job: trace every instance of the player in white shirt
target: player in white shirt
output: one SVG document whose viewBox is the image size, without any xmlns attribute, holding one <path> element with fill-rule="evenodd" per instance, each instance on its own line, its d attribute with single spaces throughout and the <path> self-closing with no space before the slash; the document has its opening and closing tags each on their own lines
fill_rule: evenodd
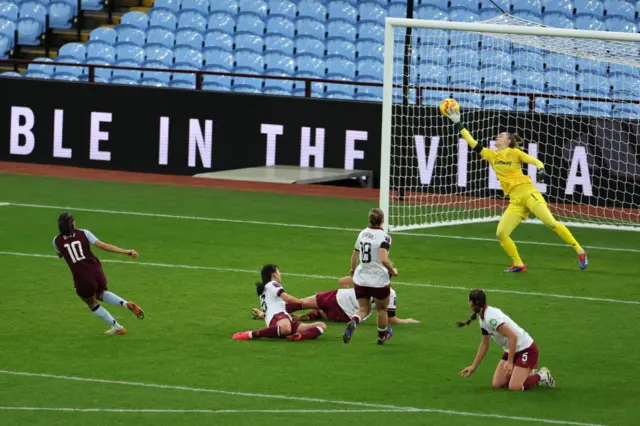
<svg viewBox="0 0 640 426">
<path fill-rule="evenodd" d="M 388 328 L 388 322 L 387 307 L 389 303 L 390 291 L 390 277 L 398 275 L 398 271 L 388 257 L 391 244 L 391 239 L 382 228 L 384 221 L 384 212 L 377 207 L 369 211 L 369 226 L 359 233 L 351 259 L 351 269 L 350 273 L 353 277 L 355 295 L 358 300 L 359 308 L 348 324 L 343 335 L 343 343 L 349 343 L 359 321 L 371 314 L 371 298 L 375 299 L 376 310 L 378 315 L 377 319 L 378 331 L 378 344 L 382 345 L 393 336 L 392 329 Z"/>
<path fill-rule="evenodd" d="M 480 315 L 480 327 L 482 334 L 482 340 L 473 364 L 460 372 L 460 377 L 467 378 L 476 370 L 488 351 L 490 344 L 490 335 L 503 348 L 504 353 L 495 371 L 492 382 L 492 387 L 496 389 L 507 387 L 511 391 L 521 391 L 531 389 L 537 384 L 550 387 L 555 387 L 555 381 L 550 372 L 546 367 L 538 369 L 538 347 L 530 335 L 501 310 L 486 304 L 486 295 L 481 289 L 475 289 L 470 292 L 468 302 L 473 314 L 469 320 L 456 323 L 460 327 L 468 325 Z"/>
<path fill-rule="evenodd" d="M 326 331 L 326 326 L 322 321 L 309 324 L 303 324 L 297 321 L 293 321 L 286 309 L 288 303 L 301 304 L 300 300 L 286 293 L 281 284 L 281 275 L 276 265 L 272 264 L 263 265 L 261 273 L 261 281 L 256 283 L 257 290 L 267 327 L 261 330 L 240 332 L 233 335 L 233 340 L 249 340 L 259 338 L 286 338 L 291 341 L 310 340 L 317 338 Z"/>
</svg>

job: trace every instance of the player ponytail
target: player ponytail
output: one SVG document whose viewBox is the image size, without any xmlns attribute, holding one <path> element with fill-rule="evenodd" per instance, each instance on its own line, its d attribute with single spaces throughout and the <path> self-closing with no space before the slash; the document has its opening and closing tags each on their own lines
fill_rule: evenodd
<svg viewBox="0 0 640 426">
<path fill-rule="evenodd" d="M 482 290 L 478 289 L 473 289 L 469 295 L 469 300 L 472 305 L 473 313 L 469 319 L 463 322 L 458 322 L 455 324 L 459 327 L 462 327 L 470 325 L 472 321 L 476 320 L 479 312 L 486 306 L 486 294 Z"/>
<path fill-rule="evenodd" d="M 61 214 L 58 218 L 58 228 L 60 233 L 64 236 L 69 236 L 73 233 L 74 229 L 74 217 L 70 212 L 66 212 Z"/>
<path fill-rule="evenodd" d="M 517 134 L 515 133 L 509 133 L 509 139 L 510 143 L 509 144 L 509 148 L 521 148 L 523 140 L 523 138 Z"/>
<path fill-rule="evenodd" d="M 384 220 L 384 212 L 379 208 L 374 208 L 370 210 L 369 215 L 369 223 L 371 227 L 377 228 L 381 227 Z"/>
<path fill-rule="evenodd" d="M 263 294 L 265 285 L 271 281 L 272 281 L 272 276 L 278 269 L 277 265 L 273 264 L 267 264 L 262 267 L 261 273 L 261 281 L 256 282 L 256 289 L 258 296 Z"/>
</svg>

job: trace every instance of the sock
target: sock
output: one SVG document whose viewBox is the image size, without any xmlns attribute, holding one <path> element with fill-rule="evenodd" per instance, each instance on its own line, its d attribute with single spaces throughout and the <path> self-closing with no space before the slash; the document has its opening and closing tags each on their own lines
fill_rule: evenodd
<svg viewBox="0 0 640 426">
<path fill-rule="evenodd" d="M 514 265 L 522 267 L 523 263 L 520 257 L 516 246 L 514 242 L 509 236 L 500 240 L 500 244 L 509 257 L 512 259 Z"/>
<path fill-rule="evenodd" d="M 259 330 L 251 332 L 251 338 L 275 338 L 280 336 L 279 327 L 280 326 L 273 326 Z"/>
<path fill-rule="evenodd" d="M 126 307 L 127 302 L 116 294 L 106 291 L 105 291 L 102 298 L 102 302 L 103 302 L 110 305 L 118 305 L 124 307 Z"/>
<path fill-rule="evenodd" d="M 553 230 L 558 236 L 575 250 L 578 254 L 583 252 L 582 248 L 567 227 L 563 224 L 557 223 L 556 227 Z"/>
<path fill-rule="evenodd" d="M 286 307 L 285 308 L 288 313 L 296 312 L 304 309 L 303 305 L 300 303 L 286 303 Z"/>
<path fill-rule="evenodd" d="M 351 319 L 351 321 L 353 321 L 357 324 L 358 324 L 362 321 L 361 320 L 360 316 L 356 315 L 354 315 Z"/>
<path fill-rule="evenodd" d="M 381 329 L 383 328 L 378 328 L 378 337 L 379 339 L 383 339 L 386 336 L 388 328 L 387 330 L 387 328 Z"/>
<path fill-rule="evenodd" d="M 528 390 L 535 386 L 540 380 L 541 378 L 539 374 L 535 374 L 530 376 L 525 380 L 523 387 L 523 391 Z"/>
<path fill-rule="evenodd" d="M 107 323 L 108 325 L 112 326 L 117 323 L 116 322 L 116 321 L 106 309 L 105 309 L 100 305 L 98 304 L 92 308 L 91 309 L 94 315 L 95 315 Z"/>
<path fill-rule="evenodd" d="M 322 317 L 320 310 L 314 310 L 307 314 L 306 315 L 309 321 L 310 320 L 314 320 Z"/>
<path fill-rule="evenodd" d="M 320 327 L 313 327 L 309 329 L 308 329 L 301 333 L 302 337 L 302 340 L 311 340 L 315 339 L 324 333 L 324 330 Z"/>
</svg>

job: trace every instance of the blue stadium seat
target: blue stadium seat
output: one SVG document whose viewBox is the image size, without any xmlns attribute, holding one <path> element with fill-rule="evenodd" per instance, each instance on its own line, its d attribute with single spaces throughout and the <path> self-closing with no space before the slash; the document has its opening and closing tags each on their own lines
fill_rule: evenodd
<svg viewBox="0 0 640 426">
<path fill-rule="evenodd" d="M 2 34 L 0 34 L 0 58 L 4 59 L 7 58 L 7 55 L 12 46 L 12 39 Z"/>
<path fill-rule="evenodd" d="M 602 18 L 604 15 L 604 7 L 602 2 L 598 0 L 574 0 L 574 6 L 576 10 L 576 15 L 587 14 L 591 15 L 597 18 Z"/>
<path fill-rule="evenodd" d="M 609 117 L 612 113 L 612 105 L 608 103 L 600 102 L 581 102 L 580 115 L 598 116 Z"/>
<path fill-rule="evenodd" d="M 515 110 L 515 98 L 509 96 L 503 95 L 485 95 L 483 103 L 483 108 L 491 110 L 510 111 Z"/>
<path fill-rule="evenodd" d="M 616 74 L 609 77 L 610 82 L 614 88 L 611 96 L 615 99 L 632 99 L 634 100 L 640 98 L 640 78 L 634 76 L 622 74 Z"/>
<path fill-rule="evenodd" d="M 169 84 L 171 77 L 171 72 L 155 71 L 144 71 L 142 78 L 146 80 L 151 80 L 164 83 L 165 85 Z M 167 70 L 171 69 L 172 64 L 169 64 L 157 61 L 148 60 L 143 63 L 143 68 L 151 68 Z"/>
<path fill-rule="evenodd" d="M 193 81 L 187 81 L 179 80 L 173 81 L 173 80 L 169 83 L 169 87 L 171 88 L 188 89 L 194 89 L 195 87 L 195 74 L 192 76 L 194 77 Z M 191 73 L 186 75 L 191 76 Z M 184 74 L 180 74 L 180 76 L 182 75 Z"/>
<path fill-rule="evenodd" d="M 134 44 L 140 46 L 144 46 L 146 39 L 146 35 L 144 31 L 138 28 L 131 26 L 127 26 L 119 25 L 116 27 L 117 35 L 117 44 L 125 43 Z"/>
<path fill-rule="evenodd" d="M 281 74 L 292 75 L 295 73 L 295 63 L 294 58 L 279 52 L 270 52 L 264 54 L 264 61 L 267 71 L 272 72 L 276 72 Z"/>
<path fill-rule="evenodd" d="M 112 69 L 112 77 L 122 77 L 137 81 L 141 78 L 141 71 L 135 70 L 130 70 Z M 114 64 L 115 66 L 128 67 L 140 67 L 141 63 L 131 60 L 117 60 Z"/>
<path fill-rule="evenodd" d="M 149 16 L 145 13 L 137 11 L 125 13 L 122 17 L 120 24 L 123 25 L 130 25 L 138 28 L 144 30 L 146 30 L 149 25 Z"/>
<path fill-rule="evenodd" d="M 111 78 L 112 74 L 112 70 L 108 68 L 94 68 L 94 79 L 102 79 L 107 80 Z M 84 63 L 87 64 L 100 65 L 104 65 L 106 66 L 115 64 L 113 60 L 109 60 L 97 58 L 87 59 Z M 85 72 L 86 74 L 90 73 L 88 67 Z"/>
<path fill-rule="evenodd" d="M 226 0 L 222 1 L 216 0 L 210 0 L 210 10 L 213 14 L 213 12 L 225 12 L 233 16 L 237 15 L 239 8 L 238 4 L 236 0 Z"/>
<path fill-rule="evenodd" d="M 529 106 L 530 98 L 522 96 L 524 97 L 516 97 L 516 111 L 530 111 L 530 104 Z M 538 97 L 535 100 L 535 112 L 543 113 L 547 112 L 548 106 L 547 99 Z"/>
<path fill-rule="evenodd" d="M 371 22 L 364 22 L 358 27 L 359 37 L 360 41 L 365 39 L 375 41 L 382 44 L 384 43 L 384 27 Z"/>
<path fill-rule="evenodd" d="M 181 11 L 189 10 L 193 10 L 197 11 L 206 17 L 209 13 L 209 0 L 182 0 L 181 7 Z"/>
<path fill-rule="evenodd" d="M 317 83 L 311 82 L 310 85 L 311 93 L 311 97 L 316 97 L 316 98 L 324 96 L 325 86 L 321 83 Z M 293 92 L 293 96 L 305 96 L 305 88 L 306 84 L 302 81 L 296 81 Z M 303 72 L 296 73 L 296 77 L 318 78 L 319 77 L 311 73 Z"/>
<path fill-rule="evenodd" d="M 358 77 L 364 77 L 377 80 L 382 82 L 383 74 L 383 62 L 375 59 L 367 58 L 359 59 L 357 63 L 357 73 Z"/>
<path fill-rule="evenodd" d="M 264 41 L 265 45 L 265 52 L 280 52 L 289 56 L 294 56 L 294 45 L 293 41 L 289 38 L 279 35 L 275 35 L 267 34 Z"/>
<path fill-rule="evenodd" d="M 567 73 L 560 71 L 546 71 L 544 74 L 549 92 L 555 94 L 560 95 L 577 96 L 576 87 L 576 80 L 574 74 Z"/>
<path fill-rule="evenodd" d="M 168 9 L 157 8 L 153 8 L 150 12 L 150 27 L 156 26 L 165 28 L 171 30 L 175 30 L 177 26 L 178 20 L 176 14 L 172 11 Z"/>
<path fill-rule="evenodd" d="M 478 67 L 479 65 L 480 58 L 477 50 L 465 48 L 453 48 L 449 50 L 450 62 L 451 65 L 465 65 L 471 67 Z"/>
<path fill-rule="evenodd" d="M 348 22 L 344 20 L 330 20 L 327 25 L 327 38 L 340 38 L 348 41 L 354 44 L 356 39 L 357 34 L 357 30 L 355 26 Z"/>
<path fill-rule="evenodd" d="M 179 0 L 155 0 L 154 3 L 153 9 L 150 11 L 156 10 L 159 8 L 164 8 L 172 11 L 177 14 L 180 10 L 180 5 L 181 1 Z"/>
<path fill-rule="evenodd" d="M 126 85 L 137 85 L 138 80 L 132 78 L 124 75 L 117 75 L 119 76 L 114 76 L 107 81 L 111 84 Z"/>
<path fill-rule="evenodd" d="M 138 85 L 152 87 L 167 87 L 169 86 L 165 83 L 154 79 L 149 79 L 144 77 L 138 81 Z"/>
<path fill-rule="evenodd" d="M 433 6 L 429 5 L 425 5 L 421 6 L 418 6 L 413 15 L 420 19 L 435 20 L 440 20 L 447 21 L 449 17 L 447 13 L 443 10 Z"/>
<path fill-rule="evenodd" d="M 231 87 L 232 77 L 230 76 L 214 75 L 203 75 L 203 89 L 208 90 L 223 90 L 228 91 Z M 225 68 L 214 65 L 208 65 L 203 68 L 203 71 L 216 72 L 229 72 L 230 70 Z M 221 89 L 215 88 L 215 89 L 211 86 L 217 86 Z"/>
<path fill-rule="evenodd" d="M 325 32 L 326 32 L 324 24 L 318 21 L 304 17 L 300 17 L 296 22 L 297 35 L 300 36 L 304 35 L 313 37 L 321 40 L 325 40 Z"/>
<path fill-rule="evenodd" d="M 610 65 L 609 76 L 611 77 L 617 75 L 621 75 L 636 76 L 638 72 L 636 67 L 631 66 L 627 65 L 622 65 L 611 63 Z"/>
<path fill-rule="evenodd" d="M 41 3 L 34 1 L 26 1 L 21 4 L 17 29 L 18 29 L 19 41 L 21 44 L 32 45 L 40 45 L 40 35 L 44 32 L 47 10 Z"/>
<path fill-rule="evenodd" d="M 236 50 L 234 57 L 236 67 L 244 68 L 253 70 L 259 73 L 262 73 L 264 69 L 264 59 L 262 55 L 257 53 L 246 50 Z"/>
<path fill-rule="evenodd" d="M 482 67 L 489 66 L 504 68 L 510 69 L 512 65 L 512 59 L 510 54 L 500 50 L 483 49 L 479 51 L 480 55 L 481 65 Z"/>
<path fill-rule="evenodd" d="M 545 18 L 549 12 L 555 13 L 562 14 L 571 19 L 573 18 L 574 12 L 574 6 L 572 0 L 544 0 L 543 4 L 545 12 Z"/>
<path fill-rule="evenodd" d="M 0 77 L 15 77 L 19 78 L 23 76 L 19 73 L 15 72 L 3 72 L 4 73 L 0 74 Z"/>
<path fill-rule="evenodd" d="M 268 7 L 266 2 L 262 0 L 239 0 L 239 11 L 242 13 L 246 12 L 250 12 L 255 14 L 259 16 L 263 19 L 266 19 Z"/>
<path fill-rule="evenodd" d="M 447 10 L 449 6 L 449 0 L 425 0 L 427 1 L 422 1 L 417 3 L 429 4 L 429 5 L 440 9 L 441 10 Z M 407 3 L 407 0 L 402 2 Z"/>
<path fill-rule="evenodd" d="M 330 90 L 332 91 L 327 91 L 325 95 L 325 98 L 329 99 L 348 100 L 353 100 L 355 95 L 354 93 L 350 92 L 344 92 L 336 90 Z"/>
<path fill-rule="evenodd" d="M 608 78 L 602 75 L 588 74 L 579 74 L 577 81 L 581 95 L 589 97 L 608 97 L 610 92 L 611 84 Z"/>
<path fill-rule="evenodd" d="M 269 13 L 271 16 L 276 15 L 280 15 L 285 17 L 293 21 L 297 16 L 297 5 L 293 1 L 287 0 L 269 0 L 268 5 L 269 9 Z"/>
<path fill-rule="evenodd" d="M 607 74 L 607 63 L 595 60 L 588 59 L 584 58 L 578 58 L 576 62 L 578 67 L 578 71 L 583 74 L 584 73 L 590 73 L 594 74 L 603 75 L 603 76 Z"/>
<path fill-rule="evenodd" d="M 450 48 L 454 48 L 462 47 L 477 50 L 479 48 L 481 37 L 479 34 L 473 33 L 465 33 L 461 36 L 455 37 L 451 40 Z"/>
<path fill-rule="evenodd" d="M 523 69 L 515 69 L 513 72 L 513 77 L 516 81 L 516 84 L 519 90 L 527 92 L 544 92 L 545 88 L 545 82 L 544 75 L 541 73 L 533 70 Z"/>
<path fill-rule="evenodd" d="M 237 33 L 235 39 L 235 49 L 243 49 L 258 53 L 263 53 L 264 41 L 262 37 L 255 34 L 242 32 L 244 33 Z"/>
<path fill-rule="evenodd" d="M 464 22 L 476 22 L 481 19 L 479 14 L 471 10 L 464 8 L 452 8 L 449 13 L 449 20 L 453 21 Z"/>
<path fill-rule="evenodd" d="M 182 29 L 187 28 L 194 29 L 203 33 L 207 30 L 207 19 L 200 12 L 193 10 L 184 10 L 179 14 L 178 21 L 178 28 Z"/>
<path fill-rule="evenodd" d="M 524 10 L 513 11 L 512 16 L 513 16 L 533 22 L 541 24 L 543 24 L 543 22 L 542 18 L 540 14 L 536 14 L 532 12 Z"/>
<path fill-rule="evenodd" d="M 450 8 L 465 8 L 473 12 L 477 12 L 479 9 L 479 1 L 475 0 L 450 0 Z"/>
<path fill-rule="evenodd" d="M 84 67 L 68 65 L 56 65 L 55 74 L 63 74 L 77 76 L 83 74 Z M 70 57 L 62 57 L 58 56 L 55 60 L 56 63 L 78 64 L 82 64 L 84 62 L 74 58 Z"/>
<path fill-rule="evenodd" d="M 555 12 L 545 13 L 543 21 L 545 25 L 552 27 L 561 28 L 574 29 L 575 27 L 574 20 L 561 13 Z"/>
<path fill-rule="evenodd" d="M 298 6 L 298 13 L 300 18 L 306 17 L 315 19 L 315 20 L 324 22 L 326 19 L 327 10 L 325 6 L 319 1 L 309 0 L 301 0 Z"/>
<path fill-rule="evenodd" d="M 152 45 L 148 45 L 145 48 L 145 54 L 146 62 L 144 63 L 151 61 L 169 66 L 173 64 L 174 60 L 173 49 L 157 44 Z"/>
<path fill-rule="evenodd" d="M 117 37 L 117 32 L 112 28 L 100 27 L 93 30 L 90 35 L 89 41 L 101 41 L 113 45 L 116 43 Z"/>
<path fill-rule="evenodd" d="M 384 48 L 383 44 L 377 42 L 372 40 L 366 39 L 360 39 L 356 44 L 356 49 L 358 58 L 373 58 L 379 60 L 383 60 L 384 58 L 383 52 Z"/>
<path fill-rule="evenodd" d="M 325 96 L 326 98 L 337 99 L 343 99 L 347 100 L 353 98 L 355 94 L 355 90 L 356 86 L 352 84 L 329 83 L 325 85 L 326 89 Z M 341 80 L 347 82 L 353 80 L 349 78 L 337 76 L 334 76 L 330 79 L 338 81 Z"/>
<path fill-rule="evenodd" d="M 80 81 L 79 76 L 67 74 L 54 73 L 56 74 L 53 74 L 53 79 L 62 81 L 73 82 L 78 82 Z"/>
<path fill-rule="evenodd" d="M 493 50 L 497 50 L 509 53 L 511 52 L 511 43 L 505 40 L 494 38 L 484 35 L 481 42 L 482 49 Z"/>
<path fill-rule="evenodd" d="M 577 62 L 575 57 L 567 55 L 550 53 L 550 54 L 545 55 L 544 59 L 545 65 L 545 69 L 548 70 L 562 71 L 572 73 L 576 71 Z"/>
<path fill-rule="evenodd" d="M 629 2 L 622 0 L 604 0 L 603 6 L 606 11 L 606 17 L 617 16 L 627 20 L 631 21 L 635 20 L 636 16 L 636 11 L 634 5 Z"/>
<path fill-rule="evenodd" d="M 636 104 L 625 104 L 615 103 L 614 108 L 611 116 L 615 118 L 627 119 L 631 119 L 636 120 L 640 119 L 640 106 Z"/>
<path fill-rule="evenodd" d="M 357 85 L 356 90 L 355 98 L 358 100 L 381 102 L 383 97 L 383 90 L 382 86 L 369 86 Z M 355 80 L 359 82 L 374 83 L 379 83 L 378 79 L 374 79 L 363 77 L 359 77 Z"/>
<path fill-rule="evenodd" d="M 54 61 L 49 58 L 36 58 L 28 65 L 27 69 L 23 74 L 24 77 L 35 78 L 43 78 L 51 77 L 55 70 L 54 65 Z"/>
<path fill-rule="evenodd" d="M 303 36 L 295 38 L 295 44 L 296 54 L 308 53 L 320 57 L 324 57 L 325 53 L 325 45 L 324 41 L 319 40 L 315 38 L 307 36 Z"/>
<path fill-rule="evenodd" d="M 358 12 L 355 7 L 348 2 L 340 0 L 335 0 L 328 3 L 328 17 L 330 20 L 335 19 L 342 19 L 355 25 L 358 16 Z"/>
<path fill-rule="evenodd" d="M 539 0 L 512 0 L 512 11 L 513 13 L 524 11 L 540 17 L 542 16 L 542 2 Z"/>
<path fill-rule="evenodd" d="M 496 17 L 502 15 L 502 12 L 495 8 L 491 8 L 487 9 L 481 9 L 479 13 L 480 19 L 482 21 L 488 20 Z"/>
<path fill-rule="evenodd" d="M 319 77 L 324 76 L 326 65 L 324 59 L 311 54 L 305 54 L 298 54 L 295 59 L 296 65 L 296 75 L 300 75 L 300 74 L 305 72 L 306 76 L 310 76 Z"/>
<path fill-rule="evenodd" d="M 457 93 L 452 96 L 452 93 L 447 91 L 441 90 L 423 90 L 422 93 L 423 98 L 422 101 L 422 105 L 433 106 L 438 106 L 443 99 L 449 98 L 455 96 L 460 96 Z M 399 92 L 398 94 L 394 89 L 393 99 L 394 97 L 394 102 L 403 102 Z"/>
<path fill-rule="evenodd" d="M 338 55 L 352 61 L 355 60 L 356 54 L 355 45 L 351 42 L 345 40 L 341 38 L 331 38 L 326 42 L 327 50 L 327 55 Z"/>
<path fill-rule="evenodd" d="M 399 1 L 393 1 L 388 7 L 388 17 L 406 18 L 407 12 L 407 3 Z M 382 23 L 377 23 L 380 25 L 385 25 Z"/>
<path fill-rule="evenodd" d="M 387 14 L 384 8 L 379 4 L 375 2 L 371 2 L 362 2 L 359 6 L 359 17 L 360 21 L 372 21 L 377 23 L 380 25 L 384 25 L 384 20 Z"/>
<path fill-rule="evenodd" d="M 236 27 L 236 32 L 247 32 L 262 36 L 264 33 L 264 23 L 261 17 L 256 14 L 252 13 L 242 13 L 238 15 Z"/>
<path fill-rule="evenodd" d="M 292 20 L 285 16 L 275 15 L 277 16 L 270 16 L 267 21 L 266 26 L 266 33 L 271 35 L 272 34 L 278 34 L 292 39 L 295 34 L 295 25 Z"/>
<path fill-rule="evenodd" d="M 482 95 L 477 93 L 458 93 L 454 94 L 455 98 L 466 110 L 470 108 L 481 108 L 482 102 Z"/>
<path fill-rule="evenodd" d="M 548 104 L 548 109 L 547 109 L 550 114 L 578 114 L 580 109 L 580 104 L 576 101 L 561 99 L 549 99 Z"/>
<path fill-rule="evenodd" d="M 232 54 L 218 47 L 207 47 L 203 53 L 206 66 L 213 66 L 224 69 L 227 71 L 231 71 L 234 66 L 234 58 Z"/>
<path fill-rule="evenodd" d="M 72 28 L 72 21 L 74 14 L 74 7 L 69 3 L 62 1 L 53 1 L 49 6 L 50 26 L 54 28 Z"/>
<path fill-rule="evenodd" d="M 420 62 L 425 63 L 433 63 L 444 66 L 449 63 L 449 52 L 443 48 L 434 46 L 426 46 L 420 50 Z M 458 54 L 465 52 L 457 52 L 456 54 L 458 58 L 459 56 Z"/>
<path fill-rule="evenodd" d="M 543 55 L 535 51 L 528 49 L 514 49 L 512 56 L 513 63 L 515 68 L 519 68 L 535 70 L 541 72 L 543 71 L 544 65 L 544 60 Z"/>
<path fill-rule="evenodd" d="M 87 55 L 87 51 L 85 45 L 81 43 L 68 43 L 62 46 L 61 46 L 58 52 L 58 56 L 66 56 L 74 58 L 83 61 Z"/>
<path fill-rule="evenodd" d="M 285 92 L 279 94 L 288 95 L 292 95 L 293 91 L 294 83 L 292 80 L 272 79 L 264 79 L 264 90 L 269 90 L 271 94 L 275 94 L 274 91 L 280 91 Z M 283 77 L 290 76 L 290 73 L 283 73 L 276 70 L 271 71 L 267 70 L 266 75 L 273 76 L 279 76 Z"/>
<path fill-rule="evenodd" d="M 129 44 L 122 44 L 116 46 L 116 57 L 118 61 L 125 60 L 131 61 L 139 65 L 144 61 L 145 55 L 144 50 L 140 47 L 135 45 Z"/>
<path fill-rule="evenodd" d="M 258 88 L 250 87 L 242 85 L 235 86 L 235 84 L 232 88 L 233 93 L 234 92 L 252 94 L 261 94 L 262 90 Z"/>
<path fill-rule="evenodd" d="M 416 80 L 422 85 L 447 85 L 448 81 L 449 74 L 447 68 L 442 66 L 430 63 L 420 63 L 417 67 L 417 71 L 419 76 L 419 80 Z"/>
<path fill-rule="evenodd" d="M 610 17 L 605 17 L 604 21 L 606 26 L 607 30 L 611 31 L 622 32 L 634 32 L 632 33 L 638 32 L 637 27 L 633 21 L 618 17 L 619 16 L 614 16 Z"/>
<path fill-rule="evenodd" d="M 229 34 L 219 30 L 211 30 L 206 33 L 205 38 L 205 47 L 216 47 L 229 52 L 233 51 L 233 47 L 234 41 L 233 37 Z"/>
<path fill-rule="evenodd" d="M 219 30 L 231 34 L 233 34 L 235 30 L 236 22 L 233 16 L 225 12 L 215 12 L 209 15 L 207 28 L 210 30 Z"/>
<path fill-rule="evenodd" d="M 86 10 L 101 11 L 103 8 L 103 0 L 81 0 L 81 2 L 82 10 Z"/>
<path fill-rule="evenodd" d="M 326 57 L 325 62 L 327 69 L 327 77 L 345 77 L 351 79 L 355 78 L 355 72 L 356 70 L 355 63 L 340 56 L 335 55 L 331 55 Z"/>
<path fill-rule="evenodd" d="M 252 88 L 261 91 L 263 86 L 264 80 L 260 78 L 250 77 L 237 77 L 237 76 L 233 78 L 233 83 L 232 90 L 236 90 L 237 87 L 248 88 Z M 233 72 L 237 74 L 254 74 L 258 75 L 262 72 L 257 72 L 253 69 L 241 67 L 236 67 Z"/>
<path fill-rule="evenodd" d="M 513 90 L 513 82 L 514 78 L 510 70 L 508 70 L 501 68 L 493 68 L 487 67 L 480 70 L 480 76 L 483 80 L 484 88 L 488 90 Z"/>
<path fill-rule="evenodd" d="M 17 4 L 12 1 L 3 0 L 5 1 L 0 2 L 0 17 L 3 17 L 17 22 L 19 13 L 19 8 Z"/>
<path fill-rule="evenodd" d="M 147 31 L 146 40 L 147 38 L 147 44 L 157 44 L 162 45 L 168 47 L 172 47 L 175 43 L 175 35 L 172 31 L 167 29 L 163 27 L 150 27 Z"/>
<path fill-rule="evenodd" d="M 193 67 L 197 69 L 201 68 L 203 64 L 204 60 L 204 56 L 200 51 L 187 46 L 178 46 L 173 49 L 174 61 L 175 65 L 185 65 Z"/>
<path fill-rule="evenodd" d="M 172 80 L 169 85 L 171 87 L 188 88 L 195 88 L 196 82 L 196 73 L 172 73 Z M 189 70 L 196 71 L 200 70 L 200 66 L 190 65 L 186 63 L 176 64 L 171 68 L 174 70 Z"/>
<path fill-rule="evenodd" d="M 446 48 L 449 43 L 449 39 L 450 37 L 449 32 L 443 30 L 435 29 L 414 29 L 413 32 L 414 41 L 417 36 L 417 43 L 420 45 L 433 45 Z"/>
<path fill-rule="evenodd" d="M 597 19 L 592 15 L 587 14 L 577 15 L 574 21 L 575 23 L 576 29 L 587 30 L 599 31 L 603 31 L 607 29 L 604 23 L 599 19 Z"/>
<path fill-rule="evenodd" d="M 453 87 L 463 87 L 468 88 L 471 86 L 479 87 L 481 79 L 480 74 L 475 67 L 471 67 L 461 66 L 457 66 L 450 69 L 450 82 Z"/>
<path fill-rule="evenodd" d="M 94 41 L 88 40 L 85 44 L 87 51 L 87 59 L 103 59 L 112 61 L 115 61 L 116 55 L 116 51 L 113 45 L 100 41 Z"/>
<path fill-rule="evenodd" d="M 265 87 L 262 91 L 262 93 L 266 95 L 279 96 L 289 96 L 293 94 L 284 90 L 279 88 L 275 88 L 271 87 L 267 88 Z"/>
</svg>

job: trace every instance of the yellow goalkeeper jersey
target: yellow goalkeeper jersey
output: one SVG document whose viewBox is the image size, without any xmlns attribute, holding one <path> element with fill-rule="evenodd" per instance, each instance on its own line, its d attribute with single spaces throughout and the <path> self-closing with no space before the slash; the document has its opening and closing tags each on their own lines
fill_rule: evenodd
<svg viewBox="0 0 640 426">
<path fill-rule="evenodd" d="M 543 166 L 542 162 L 530 156 L 519 149 L 515 148 L 506 148 L 502 150 L 494 150 L 483 148 L 480 155 L 491 164 L 501 185 L 504 194 L 508 195 L 516 186 L 527 183 L 532 183 L 531 178 L 523 174 L 522 169 L 522 163 L 535 164 L 539 169 Z"/>
</svg>

